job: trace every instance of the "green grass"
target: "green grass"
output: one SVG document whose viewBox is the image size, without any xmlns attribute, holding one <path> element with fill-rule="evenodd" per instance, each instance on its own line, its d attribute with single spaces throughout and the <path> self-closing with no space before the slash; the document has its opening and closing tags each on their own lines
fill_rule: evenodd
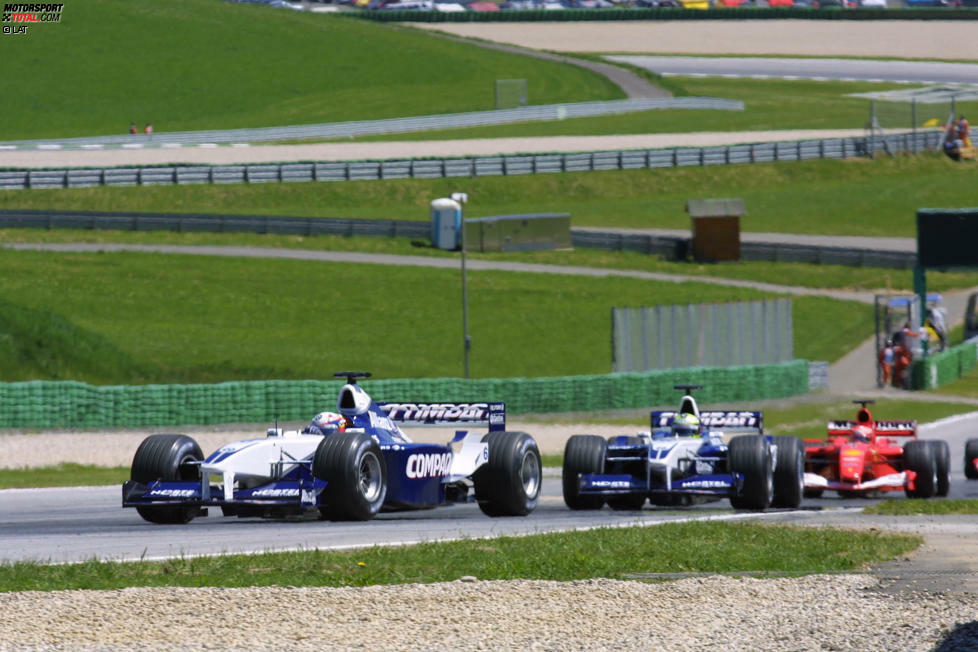
<svg viewBox="0 0 978 652">
<path fill-rule="evenodd" d="M 936 500 L 914 499 L 900 499 L 898 500 L 886 500 L 867 507 L 863 512 L 867 514 L 890 515 L 913 515 L 917 514 L 940 515 L 960 514 L 969 515 L 978 514 L 978 500 L 970 499 L 950 499 Z"/>
<path fill-rule="evenodd" d="M 646 527 L 495 538 L 491 540 L 426 543 L 405 547 L 374 547 L 342 552 L 315 551 L 177 559 L 161 562 L 90 562 L 67 565 L 17 563 L 0 565 L 0 591 L 110 589 L 134 586 L 356 586 L 453 581 L 463 576 L 474 576 L 482 580 L 532 579 L 566 581 L 594 578 L 621 578 L 634 573 L 697 572 L 730 573 L 745 571 L 787 572 L 800 574 L 854 570 L 904 554 L 920 545 L 921 537 L 830 529 L 797 528 L 743 523 L 700 522 Z"/>
<path fill-rule="evenodd" d="M 742 231 L 812 234 L 916 237 L 916 211 L 920 208 L 964 208 L 978 205 L 973 189 L 974 165 L 955 163 L 940 154 L 889 158 L 833 160 L 649 170 L 633 170 L 454 179 L 364 181 L 352 183 L 295 183 L 240 185 L 202 185 L 34 190 L 0 193 L 0 209 L 54 209 L 104 211 L 186 212 L 384 219 L 429 221 L 430 201 L 461 190 L 468 193 L 467 217 L 523 213 L 568 212 L 574 226 L 690 229 L 690 219 L 685 210 L 686 199 L 702 197 L 743 197 L 748 213 L 741 221 Z"/>
<path fill-rule="evenodd" d="M 6 75 L 0 82 L 4 106 L 0 140 L 124 134 L 130 122 L 153 122 L 156 132 L 271 126 L 385 118 L 492 109 L 494 79 L 514 77 L 514 70 L 528 82 L 534 104 L 623 98 L 621 90 L 603 77 L 580 67 L 475 47 L 396 26 L 332 16 L 210 0 L 158 0 L 154 2 L 127 2 L 123 0 L 87 0 L 65 6 L 61 24 L 34 26 L 28 38 L 0 38 L 0 58 L 8 69 L 32 72 Z"/>
<path fill-rule="evenodd" d="M 711 264 L 667 261 L 658 256 L 630 252 L 578 249 L 513 252 L 468 253 L 468 259 L 627 270 L 678 275 L 710 277 L 763 282 L 777 285 L 861 291 L 913 291 L 913 271 L 823 264 L 742 261 Z M 235 246 L 372 253 L 458 259 L 459 253 L 435 248 L 425 241 L 403 238 L 273 235 L 261 234 L 152 231 L 132 231 L 22 228 L 18 229 L 0 229 L 0 243 L 107 243 L 200 246 Z M 928 291 L 943 291 L 978 286 L 978 272 L 929 270 L 927 277 Z M 956 339 L 952 333 L 952 342 L 961 342 L 960 329 Z"/>
<path fill-rule="evenodd" d="M 0 253 L 0 275 L 5 279 L 0 295 L 17 328 L 0 335 L 8 353 L 0 358 L 0 379 L 8 381 L 44 378 L 82 380 L 95 383 L 214 382 L 242 379 L 319 378 L 335 369 L 368 368 L 379 378 L 461 376 L 461 311 L 460 278 L 457 270 L 153 254 L 14 252 Z M 572 375 L 610 372 L 610 307 L 686 303 L 691 295 L 703 303 L 766 297 L 759 291 L 687 283 L 675 284 L 630 279 L 469 271 L 468 282 L 472 377 L 499 377 Z M 795 297 L 796 356 L 834 360 L 871 331 L 872 307 L 819 297 Z M 68 336 L 90 354 L 87 363 L 70 358 L 70 346 L 56 345 L 41 362 L 32 350 Z M 833 338 L 820 336 L 831 323 Z"/>
<path fill-rule="evenodd" d="M 669 81 L 679 85 L 683 95 L 744 101 L 745 111 L 697 110 L 653 110 L 619 115 L 440 130 L 426 132 L 370 136 L 358 138 L 363 141 L 418 140 L 589 135 L 720 132 L 798 129 L 862 129 L 870 120 L 870 100 L 849 96 L 854 93 L 874 92 L 906 88 L 902 85 L 865 82 L 857 82 L 669 77 Z M 883 127 L 911 130 L 913 125 L 910 103 L 881 103 L 878 114 Z M 947 119 L 948 107 L 921 105 L 918 114 L 918 127 L 931 118 Z M 964 114 L 978 113 L 978 102 L 964 102 L 957 105 Z"/>
<path fill-rule="evenodd" d="M 98 486 L 122 484 L 125 480 L 129 479 L 130 469 L 126 467 L 104 467 L 71 463 L 62 463 L 55 466 L 22 468 L 18 469 L 0 469 L 0 489 L 35 487 Z"/>
</svg>

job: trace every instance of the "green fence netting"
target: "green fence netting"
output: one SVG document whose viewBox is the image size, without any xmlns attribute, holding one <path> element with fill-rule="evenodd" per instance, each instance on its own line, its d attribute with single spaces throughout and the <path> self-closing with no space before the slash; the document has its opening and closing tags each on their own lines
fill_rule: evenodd
<svg viewBox="0 0 978 652">
<path fill-rule="evenodd" d="M 184 385 L 99 386 L 69 381 L 36 381 L 0 384 L 0 428 L 127 427 L 245 423 L 306 420 L 320 410 L 333 409 L 342 380 L 273 380 Z M 808 361 L 799 360 L 781 364 L 716 368 L 697 368 L 565 377 L 488 379 L 460 379 L 456 378 L 367 380 L 360 383 L 374 399 L 383 402 L 504 401 L 510 414 L 583 411 L 669 405 L 680 398 L 673 384 L 700 384 L 705 387 L 696 394 L 704 405 L 717 402 L 744 401 L 792 396 L 808 392 Z"/>
<path fill-rule="evenodd" d="M 915 361 L 911 370 L 911 385 L 913 389 L 932 389 L 951 382 L 972 370 L 978 363 L 978 345 L 974 342 L 966 342 L 959 345 L 954 346 L 940 353 L 929 356 L 925 360 Z"/>
</svg>

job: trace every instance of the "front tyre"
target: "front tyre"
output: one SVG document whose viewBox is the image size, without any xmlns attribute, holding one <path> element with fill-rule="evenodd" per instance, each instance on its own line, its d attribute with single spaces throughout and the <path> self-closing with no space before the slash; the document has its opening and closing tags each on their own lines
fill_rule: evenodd
<svg viewBox="0 0 978 652">
<path fill-rule="evenodd" d="M 363 521 L 372 519 L 380 510 L 385 500 L 387 488 L 386 477 L 387 473 L 385 460 L 378 444 L 374 439 L 363 433 L 337 433 L 326 436 L 319 444 L 313 459 L 313 475 L 327 483 L 323 493 L 323 504 L 320 508 L 321 517 L 335 521 Z"/>
<path fill-rule="evenodd" d="M 782 436 L 774 438 L 777 448 L 776 467 L 774 473 L 774 493 L 772 505 L 776 507 L 797 508 L 800 504 L 805 491 L 804 486 L 804 465 L 805 457 L 804 446 L 799 438 L 790 436 Z"/>
<path fill-rule="evenodd" d="M 201 482 L 199 463 L 204 457 L 197 442 L 189 436 L 178 434 L 156 434 L 145 438 L 137 449 L 132 462 L 130 479 L 146 485 L 156 481 L 172 481 Z M 159 524 L 181 524 L 189 522 L 200 513 L 200 506 L 166 506 L 146 505 L 136 507 L 137 511 L 144 520 Z"/>
<path fill-rule="evenodd" d="M 975 465 L 975 460 L 978 459 L 978 439 L 969 439 L 966 443 L 965 448 L 964 471 L 966 479 L 978 479 L 978 469 Z"/>
<path fill-rule="evenodd" d="M 743 435 L 732 438 L 728 450 L 728 459 L 730 472 L 743 474 L 743 482 L 740 492 L 731 498 L 731 504 L 734 508 L 762 511 L 770 505 L 773 499 L 774 485 L 771 450 L 767 439 L 762 435 Z"/>
<path fill-rule="evenodd" d="M 931 444 L 934 450 L 934 454 L 937 476 L 936 491 L 935 495 L 939 497 L 947 497 L 950 487 L 950 451 L 949 446 L 945 440 L 932 440 Z"/>
<path fill-rule="evenodd" d="M 564 502 L 571 510 L 596 510 L 601 508 L 605 501 L 604 496 L 580 493 L 580 476 L 584 475 L 604 472 L 605 468 L 607 442 L 601 437 L 593 435 L 573 435 L 568 440 L 565 447 L 562 470 L 562 485 Z"/>
<path fill-rule="evenodd" d="M 911 498 L 930 498 L 936 494 L 938 482 L 937 466 L 934 453 L 934 448 L 929 441 L 918 440 L 907 443 L 904 447 L 903 456 L 904 468 L 916 473 L 915 490 L 906 489 L 905 494 Z"/>
<path fill-rule="evenodd" d="M 488 461 L 477 469 L 473 476 L 475 495 L 481 511 L 489 516 L 525 516 L 534 510 L 538 503 L 542 482 L 542 464 L 537 444 L 530 435 L 520 432 L 491 432 L 481 440 L 488 444 Z"/>
</svg>

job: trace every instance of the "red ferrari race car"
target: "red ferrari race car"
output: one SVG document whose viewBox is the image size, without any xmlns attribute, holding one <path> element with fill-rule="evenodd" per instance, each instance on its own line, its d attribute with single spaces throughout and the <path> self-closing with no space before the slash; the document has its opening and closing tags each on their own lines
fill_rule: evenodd
<svg viewBox="0 0 978 652">
<path fill-rule="evenodd" d="M 837 491 L 840 496 L 868 496 L 882 492 L 904 490 L 908 497 L 925 498 L 948 495 L 950 456 L 948 444 L 942 440 L 917 440 L 917 422 L 913 420 L 874 420 L 866 406 L 874 402 L 870 400 L 855 400 L 860 406 L 855 421 L 832 421 L 828 423 L 826 439 L 805 439 L 806 451 L 804 482 L 806 497 L 819 498 L 826 489 Z M 903 443 L 900 439 L 911 439 Z"/>
<path fill-rule="evenodd" d="M 967 479 L 978 479 L 978 439 L 970 439 L 966 441 L 965 452 L 964 472 Z"/>
</svg>

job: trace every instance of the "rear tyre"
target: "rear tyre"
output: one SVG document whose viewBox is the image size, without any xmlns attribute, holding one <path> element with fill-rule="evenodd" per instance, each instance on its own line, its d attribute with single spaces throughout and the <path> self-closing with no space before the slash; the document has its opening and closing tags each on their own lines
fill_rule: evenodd
<svg viewBox="0 0 978 652">
<path fill-rule="evenodd" d="M 799 438 L 788 436 L 775 437 L 775 442 L 777 446 L 777 462 L 774 474 L 774 494 L 772 505 L 776 507 L 796 508 L 800 505 L 804 492 L 804 463 L 805 459 L 804 446 Z"/>
<path fill-rule="evenodd" d="M 743 484 L 739 493 L 731 498 L 731 504 L 734 508 L 762 511 L 768 507 L 773 499 L 774 489 L 771 450 L 767 439 L 762 435 L 743 435 L 731 439 L 728 450 L 728 461 L 731 472 L 743 474 Z"/>
<path fill-rule="evenodd" d="M 950 487 L 950 451 L 949 446 L 945 440 L 932 440 L 931 443 L 934 449 L 934 455 L 937 475 L 936 496 L 941 497 L 947 497 Z"/>
<path fill-rule="evenodd" d="M 488 445 L 488 461 L 477 469 L 473 476 L 475 495 L 481 511 L 489 516 L 525 516 L 534 510 L 538 503 L 542 480 L 542 464 L 537 444 L 530 435 L 520 432 L 492 432 L 482 438 Z"/>
<path fill-rule="evenodd" d="M 159 481 L 177 481 L 200 482 L 200 468 L 196 463 L 203 459 L 202 451 L 195 440 L 185 435 L 175 434 L 156 434 L 148 437 L 140 444 L 134 456 L 131 468 L 131 480 L 144 484 Z M 200 506 L 162 506 L 148 505 L 136 507 L 138 514 L 147 521 L 160 524 L 177 524 L 188 523 L 200 513 Z"/>
<path fill-rule="evenodd" d="M 978 439 L 970 439 L 966 442 L 965 453 L 964 472 L 967 479 L 978 479 L 978 468 L 975 467 L 975 460 L 978 459 Z"/>
<path fill-rule="evenodd" d="M 606 500 L 600 495 L 582 495 L 580 491 L 580 476 L 584 474 L 600 473 L 604 472 L 607 446 L 605 439 L 592 435 L 574 435 L 568 439 L 565 447 L 562 471 L 562 482 L 564 503 L 572 510 L 596 510 L 601 508 Z"/>
<path fill-rule="evenodd" d="M 929 441 L 918 440 L 909 442 L 904 446 L 903 455 L 904 468 L 916 473 L 915 490 L 907 489 L 905 493 L 910 498 L 928 498 L 934 496 L 937 490 L 937 467 L 934 455 L 934 448 Z"/>
<path fill-rule="evenodd" d="M 386 477 L 387 473 L 385 460 L 378 444 L 374 439 L 363 433 L 337 433 L 326 436 L 319 444 L 313 459 L 313 475 L 327 483 L 323 493 L 323 504 L 320 508 L 321 517 L 335 521 L 363 521 L 372 519 L 380 510 L 385 500 L 387 488 Z"/>
</svg>

